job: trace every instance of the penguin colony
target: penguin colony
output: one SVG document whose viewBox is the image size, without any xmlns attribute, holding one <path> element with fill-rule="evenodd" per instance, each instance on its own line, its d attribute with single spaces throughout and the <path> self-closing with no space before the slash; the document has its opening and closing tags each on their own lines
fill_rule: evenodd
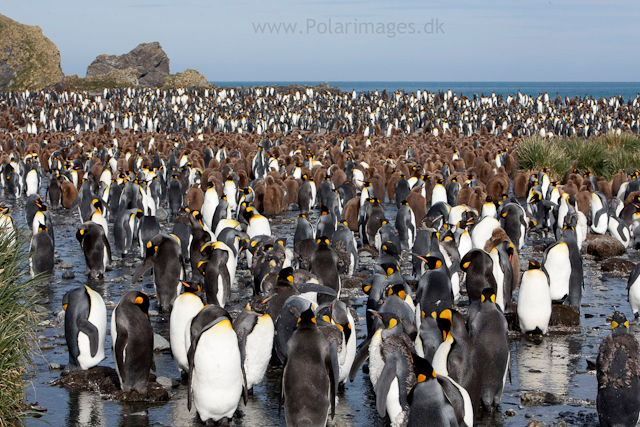
<svg viewBox="0 0 640 427">
<path fill-rule="evenodd" d="M 546 95 L 458 97 L 454 92 L 381 93 L 279 92 L 272 88 L 182 90 L 105 90 L 100 96 L 69 92 L 29 92 L 0 94 L 0 175 L 5 197 L 0 210 L 3 234 L 14 228 L 9 199 L 26 196 L 26 221 L 32 232 L 30 274 L 53 274 L 55 238 L 49 207 L 78 214 L 77 237 L 90 278 L 98 279 L 121 257 L 139 258 L 131 286 L 111 313 L 112 351 L 122 391 L 146 395 L 149 370 L 155 369 L 149 295 L 134 289 L 145 272 L 152 268 L 156 305 L 170 320 L 171 351 L 188 389 L 188 407 L 207 423 L 228 420 L 263 377 L 270 363 L 281 367 L 281 404 L 287 425 L 324 426 L 335 412 L 339 390 L 354 380 L 367 360 L 378 413 L 395 425 L 473 425 L 476 413 L 497 409 L 510 370 L 508 324 L 524 333 L 547 334 L 554 304 L 565 304 L 580 312 L 584 280 L 580 250 L 588 234 L 609 234 L 627 248 L 640 248 L 640 172 L 620 170 L 610 183 L 575 165 L 555 182 L 546 170 L 518 172 L 514 154 L 521 136 L 563 137 L 639 131 L 638 98 L 550 98 Z M 612 322 L 613 335 L 603 341 L 598 358 L 598 412 L 602 425 L 633 425 L 638 418 L 638 346 L 623 315 L 617 311 Z M 64 294 L 65 332 L 70 359 L 62 375 L 91 368 L 104 360 L 107 313 L 102 296 L 87 285 Z M 361 282 L 366 297 L 366 338 L 358 345 L 354 311 L 341 299 L 342 281 L 358 271 L 358 249 L 364 245 L 377 252 L 376 267 Z M 226 309 L 242 268 L 250 270 L 253 297 L 234 319 Z M 541 260 L 531 260 L 522 275 L 518 255 L 532 229 L 551 240 Z M 292 240 L 272 234 L 270 219 L 286 211 L 299 211 Z M 640 266 L 629 277 L 628 298 L 635 318 L 640 310 Z M 388 219 L 384 206 L 395 205 L 398 215 Z M 158 218 L 160 209 L 168 213 L 168 220 Z M 401 271 L 403 260 L 412 271 Z"/>
</svg>

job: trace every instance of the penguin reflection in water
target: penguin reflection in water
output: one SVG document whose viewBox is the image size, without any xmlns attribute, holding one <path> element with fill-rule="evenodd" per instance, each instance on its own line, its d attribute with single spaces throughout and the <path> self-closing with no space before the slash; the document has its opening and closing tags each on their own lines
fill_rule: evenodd
<svg viewBox="0 0 640 427">
<path fill-rule="evenodd" d="M 598 387 L 596 403 L 600 425 L 604 427 L 623 426 L 635 426 L 639 420 L 640 406 L 640 348 L 637 341 L 633 335 L 629 333 L 629 324 L 624 314 L 616 311 L 611 322 L 612 334 L 604 338 L 600 346 L 596 364 Z"/>
</svg>

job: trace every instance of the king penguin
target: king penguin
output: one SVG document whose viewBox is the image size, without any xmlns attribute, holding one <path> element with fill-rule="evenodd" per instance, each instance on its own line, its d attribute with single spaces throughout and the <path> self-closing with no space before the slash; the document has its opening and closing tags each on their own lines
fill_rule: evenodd
<svg viewBox="0 0 640 427">
<path fill-rule="evenodd" d="M 37 233 L 33 235 L 30 245 L 30 257 L 29 262 L 31 275 L 35 276 L 39 274 L 52 275 L 54 268 L 54 248 L 50 237 L 44 224 L 40 224 Z"/>
<path fill-rule="evenodd" d="M 76 232 L 76 237 L 79 242 L 84 254 L 88 275 L 92 278 L 102 277 L 107 267 L 112 260 L 110 245 L 104 231 L 104 227 L 92 222 L 86 222 L 79 227 Z"/>
<path fill-rule="evenodd" d="M 121 388 L 124 392 L 136 391 L 146 397 L 150 369 L 156 370 L 153 355 L 153 331 L 148 317 L 149 299 L 146 294 L 138 291 L 130 291 L 123 296 L 112 312 L 111 323 L 112 351 Z"/>
<path fill-rule="evenodd" d="M 219 315 L 219 307 L 207 305 L 193 319 L 190 327 L 191 341 L 188 353 L 189 368 L 188 409 L 194 404 L 200 418 L 206 423 L 232 417 L 236 410 L 241 396 L 247 401 L 246 382 L 242 368 L 237 336 L 228 317 Z"/>
<path fill-rule="evenodd" d="M 326 425 L 329 413 L 333 420 L 335 409 L 336 384 L 339 379 L 335 377 L 328 343 L 323 334 L 318 328 L 313 310 L 309 308 L 300 315 L 296 329 L 287 343 L 287 353 L 282 376 L 282 389 L 281 396 L 284 400 L 285 416 L 287 425 L 294 426 L 322 426 Z"/>
<path fill-rule="evenodd" d="M 518 299 L 518 308 L 517 312 L 520 328 L 523 333 L 527 333 L 532 332 L 546 334 L 548 329 L 550 319 L 552 310 L 552 303 L 549 285 L 549 278 L 546 271 L 542 270 L 540 264 L 536 261 L 530 261 L 528 270 L 522 275 Z"/>
<path fill-rule="evenodd" d="M 63 370 L 63 375 L 76 371 L 90 369 L 105 359 L 104 346 L 107 319 L 105 303 L 99 294 L 86 285 L 67 292 L 63 297 L 62 306 L 65 313 L 65 336 L 69 353 L 69 362 Z"/>
</svg>

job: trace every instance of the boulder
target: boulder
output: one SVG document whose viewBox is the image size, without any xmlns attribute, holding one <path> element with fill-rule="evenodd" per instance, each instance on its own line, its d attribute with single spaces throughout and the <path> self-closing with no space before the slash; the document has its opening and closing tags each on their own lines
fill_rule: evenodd
<svg viewBox="0 0 640 427">
<path fill-rule="evenodd" d="M 633 262 L 620 258 L 611 258 L 601 263 L 601 270 L 604 272 L 617 272 L 625 274 L 629 274 L 635 265 Z"/>
<path fill-rule="evenodd" d="M 592 235 L 590 233 L 587 237 L 586 253 L 599 258 L 608 258 L 623 255 L 626 251 L 625 247 L 616 239 L 610 235 Z"/>
<path fill-rule="evenodd" d="M 579 326 L 580 322 L 580 315 L 576 309 L 568 305 L 558 304 L 552 304 L 552 314 L 550 320 L 550 326 Z"/>
<path fill-rule="evenodd" d="M 166 77 L 169 76 L 169 59 L 164 51 L 158 42 L 142 43 L 128 53 L 120 56 L 103 54 L 98 56 L 88 67 L 86 77 L 94 77 L 106 74 L 113 71 L 135 68 L 138 73 L 137 78 L 141 87 L 161 87 Z"/>
<path fill-rule="evenodd" d="M 171 75 L 164 79 L 163 89 L 185 88 L 196 87 L 202 88 L 211 86 L 206 77 L 197 71 L 192 69 L 188 69 L 183 72 Z"/>
<path fill-rule="evenodd" d="M 12 20 L 6 16 L 0 15 L 0 90 L 38 90 L 60 83 L 63 75 L 61 67 L 60 52 L 54 43 L 44 36 L 40 27 L 24 25 Z"/>
</svg>

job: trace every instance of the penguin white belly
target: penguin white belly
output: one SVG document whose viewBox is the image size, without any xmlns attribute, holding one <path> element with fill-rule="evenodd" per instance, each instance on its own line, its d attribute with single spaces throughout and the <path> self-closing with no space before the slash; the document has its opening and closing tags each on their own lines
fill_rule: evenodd
<svg viewBox="0 0 640 427">
<path fill-rule="evenodd" d="M 466 230 L 460 236 L 458 246 L 458 250 L 460 254 L 460 259 L 462 259 L 472 248 L 473 250 L 473 244 L 469 234 Z"/>
<path fill-rule="evenodd" d="M 237 204 L 236 200 L 237 194 L 237 189 L 234 182 L 231 181 L 224 184 L 223 193 L 227 198 L 229 206 L 232 211 L 236 211 Z"/>
<path fill-rule="evenodd" d="M 240 358 L 236 334 L 231 328 L 219 324 L 201 334 L 194 356 L 194 368 L 192 374 L 193 401 L 197 411 L 203 421 L 209 420 L 218 421 L 224 417 L 231 418 L 237 408 L 242 392 L 242 383 L 243 383 Z"/>
<path fill-rule="evenodd" d="M 438 347 L 434 355 L 432 365 L 437 375 L 448 375 L 448 371 L 447 364 L 448 356 L 451 349 L 451 342 L 443 341 Z"/>
<path fill-rule="evenodd" d="M 628 297 L 631 308 L 634 315 L 640 310 L 640 277 L 630 286 L 628 293 Z"/>
<path fill-rule="evenodd" d="M 547 332 L 552 309 L 552 303 L 550 291 L 545 274 L 539 270 L 530 270 L 523 275 L 523 279 L 520 286 L 518 302 L 518 317 L 521 330 L 524 332 L 534 331 L 536 327 L 540 329 L 544 335 Z"/>
<path fill-rule="evenodd" d="M 402 406 L 400 405 L 399 396 L 399 391 L 398 380 L 396 376 L 391 383 L 387 396 L 386 403 L 386 407 L 387 413 L 391 422 L 391 427 L 398 427 L 406 424 L 405 420 L 406 414 L 404 414 Z"/>
<path fill-rule="evenodd" d="M 256 236 L 263 235 L 271 236 L 270 224 L 268 218 L 261 216 L 256 217 L 258 218 L 251 218 L 247 233 L 250 239 Z"/>
<path fill-rule="evenodd" d="M 569 250 L 566 243 L 560 243 L 547 253 L 548 255 L 544 262 L 544 266 L 549 274 L 550 284 L 550 293 L 553 301 L 559 301 L 569 294 L 569 283 L 571 271 L 569 254 Z"/>
<path fill-rule="evenodd" d="M 272 353 L 274 334 L 274 325 L 269 315 L 264 315 L 259 317 L 257 323 L 252 332 L 246 337 L 245 352 L 245 358 L 244 365 L 247 384 L 247 388 L 250 389 L 261 381 L 267 369 Z"/>
<path fill-rule="evenodd" d="M 112 313 L 110 329 L 112 340 L 112 352 L 114 359 L 116 358 L 115 351 L 115 347 L 117 340 L 117 329 L 116 325 L 117 313 L 118 306 L 116 306 Z M 116 360 L 115 364 L 115 368 L 119 378 L 119 383 L 122 384 L 122 379 L 121 374 L 119 371 L 119 365 Z M 126 345 L 123 349 L 122 360 L 123 358 L 123 365 L 126 360 Z"/>
<path fill-rule="evenodd" d="M 207 190 L 201 211 L 203 220 L 208 227 L 211 228 L 213 216 L 219 202 L 217 195 L 217 193 L 214 195 L 215 190 Z"/>
<path fill-rule="evenodd" d="M 371 340 L 369 350 L 370 357 L 369 360 L 369 374 L 371 382 L 375 391 L 378 380 L 381 374 L 384 367 L 384 362 L 382 358 L 380 344 L 381 346 L 381 330 L 377 330 Z"/>
<path fill-rule="evenodd" d="M 442 202 L 447 203 L 448 200 L 445 188 L 441 185 L 436 185 L 433 190 L 431 201 L 431 205 L 433 206 L 437 203 Z"/>
<path fill-rule="evenodd" d="M 87 320 L 94 325 L 98 331 L 98 348 L 95 356 L 91 357 L 89 337 L 82 332 L 78 332 L 78 344 L 79 354 L 77 359 L 82 369 L 85 370 L 97 365 L 105 358 L 104 349 L 104 341 L 106 334 L 106 308 L 103 299 L 96 291 L 88 291 L 90 298 L 90 312 Z"/>
<path fill-rule="evenodd" d="M 451 279 L 452 288 L 454 299 L 455 302 L 459 301 L 460 297 L 460 276 L 458 271 L 456 271 L 456 272 L 452 274 Z"/>
<path fill-rule="evenodd" d="M 608 229 L 611 235 L 618 240 L 626 249 L 629 245 L 630 239 L 629 231 L 628 227 L 621 226 L 622 234 L 621 236 L 618 229 L 620 224 L 617 219 L 613 217 L 609 217 L 608 225 Z"/>
<path fill-rule="evenodd" d="M 494 248 L 489 255 L 493 261 L 493 275 L 495 279 L 497 285 L 496 296 L 496 303 L 504 312 L 505 308 L 504 299 L 504 273 L 501 268 L 500 263 L 498 251 Z"/>
<path fill-rule="evenodd" d="M 224 307 L 226 303 L 226 296 L 224 293 L 224 286 L 223 277 L 220 273 L 220 275 L 218 275 L 218 280 L 216 297 L 220 306 L 220 307 Z"/>
<path fill-rule="evenodd" d="M 190 327 L 191 321 L 204 305 L 199 297 L 191 293 L 184 293 L 175 300 L 170 319 L 170 341 L 172 354 L 180 370 L 184 372 L 188 372 L 187 346 L 185 328 Z M 187 343 L 190 345 L 190 341 Z"/>
<path fill-rule="evenodd" d="M 348 315 L 349 323 L 351 326 L 351 330 L 352 332 L 349 339 L 346 344 L 345 358 L 344 363 L 344 378 L 341 371 L 339 382 L 343 383 L 347 380 L 349 372 L 352 366 L 356 356 L 357 352 L 357 338 L 355 332 L 355 324 L 353 318 L 349 312 Z"/>
<path fill-rule="evenodd" d="M 581 249 L 582 245 L 586 239 L 588 231 L 588 226 L 586 216 L 580 211 L 576 211 L 577 217 L 576 234 L 578 249 Z"/>
<path fill-rule="evenodd" d="M 33 194 L 37 194 L 39 190 L 39 178 L 35 169 L 33 169 L 27 174 L 26 181 L 26 195 L 29 196 Z"/>
<path fill-rule="evenodd" d="M 491 217 L 484 217 L 474 228 L 471 236 L 473 248 L 484 249 L 486 242 L 491 238 L 492 234 L 495 229 L 500 227 L 500 223 L 495 218 Z"/>
</svg>

